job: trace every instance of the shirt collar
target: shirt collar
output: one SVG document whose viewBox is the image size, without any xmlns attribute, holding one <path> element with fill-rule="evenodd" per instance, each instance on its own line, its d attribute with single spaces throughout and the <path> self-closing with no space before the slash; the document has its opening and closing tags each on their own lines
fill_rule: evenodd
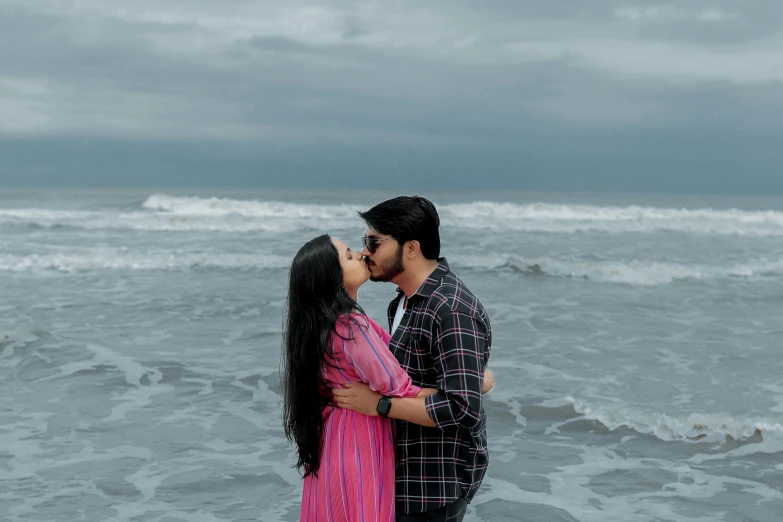
<svg viewBox="0 0 783 522">
<path fill-rule="evenodd" d="M 440 284 L 443 278 L 450 270 L 449 265 L 445 257 L 443 257 L 438 259 L 438 265 L 413 294 L 411 297 L 418 296 L 426 298 L 431 296 L 434 291 Z M 397 287 L 397 292 L 402 293 L 401 288 Z"/>
</svg>

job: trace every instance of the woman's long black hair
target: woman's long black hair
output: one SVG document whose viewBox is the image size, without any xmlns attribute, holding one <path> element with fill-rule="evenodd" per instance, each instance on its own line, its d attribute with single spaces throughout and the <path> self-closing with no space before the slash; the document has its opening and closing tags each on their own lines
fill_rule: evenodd
<svg viewBox="0 0 783 522">
<path fill-rule="evenodd" d="M 317 473 L 320 465 L 322 424 L 322 409 L 330 403 L 331 397 L 323 376 L 323 369 L 334 364 L 334 354 L 329 341 L 338 320 L 342 315 L 361 310 L 345 289 L 338 251 L 328 235 L 321 235 L 306 243 L 297 253 L 290 268 L 288 297 L 284 321 L 283 344 L 283 376 L 281 380 L 284 397 L 283 417 L 285 433 L 288 439 L 296 444 L 298 453 L 297 468 L 304 471 L 304 476 Z"/>
</svg>

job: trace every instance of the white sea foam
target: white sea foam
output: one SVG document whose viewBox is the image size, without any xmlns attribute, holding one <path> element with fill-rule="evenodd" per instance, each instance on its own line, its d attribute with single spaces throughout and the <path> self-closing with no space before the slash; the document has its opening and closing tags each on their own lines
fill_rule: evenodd
<svg viewBox="0 0 783 522">
<path fill-rule="evenodd" d="M 599 261 L 579 259 L 521 258 L 491 254 L 479 256 L 458 256 L 451 259 L 453 267 L 463 270 L 514 272 L 532 275 L 581 279 L 598 283 L 611 283 L 638 286 L 654 286 L 689 280 L 706 281 L 733 279 L 754 279 L 783 276 L 783 260 L 754 260 L 729 266 L 664 263 L 641 261 Z M 217 252 L 183 252 L 174 250 L 138 251 L 123 249 L 99 248 L 90 250 L 42 254 L 0 254 L 0 271 L 25 272 L 49 271 L 70 272 L 97 270 L 163 271 L 196 269 L 201 268 L 235 270 L 281 270 L 290 266 L 291 258 L 282 255 Z"/>
<path fill-rule="evenodd" d="M 4 254 L 0 255 L 0 271 L 11 271 L 20 272 L 53 271 L 68 272 L 98 270 L 140 270 L 144 271 L 167 270 L 179 270 L 199 268 L 226 269 L 282 269 L 290 265 L 291 259 L 283 256 L 250 254 L 210 253 L 184 253 L 168 251 L 154 252 L 127 252 L 110 249 L 101 249 L 82 253 L 60 254 L 42 254 L 22 255 Z"/>
<path fill-rule="evenodd" d="M 297 217 L 283 212 L 268 216 L 249 216 L 238 213 L 228 213 L 212 215 L 200 214 L 191 215 L 169 212 L 135 211 L 129 212 L 108 212 L 52 211 L 41 209 L 23 209 L 8 211 L 0 210 L 0 226 L 29 226 L 45 228 L 65 227 L 79 230 L 132 230 L 156 232 L 231 232 L 242 233 L 258 231 L 269 232 L 282 232 L 300 230 L 337 230 L 350 227 L 356 227 L 356 218 L 347 218 L 333 217 L 328 219 L 311 216 Z"/>
<path fill-rule="evenodd" d="M 707 234 L 770 235 L 783 235 L 783 211 L 749 211 L 733 209 L 717 210 L 709 208 L 701 209 L 680 209 L 632 206 L 624 207 L 605 207 L 589 205 L 572 205 L 541 203 L 523 204 L 484 202 L 440 206 L 444 219 L 458 221 L 473 228 L 504 228 L 527 231 L 560 232 L 583 232 L 592 231 L 615 232 L 637 232 L 670 231 Z"/>
<path fill-rule="evenodd" d="M 47 227 L 62 226 L 92 229 L 108 228 L 159 231 L 188 231 L 192 230 L 244 232 L 249 231 L 333 230 L 356 227 L 359 222 L 355 213 L 363 207 L 353 204 L 306 204 L 271 201 L 176 196 L 154 193 L 146 199 L 138 211 L 71 211 L 34 208 L 0 210 L 0 224 L 7 223 Z M 606 233 L 644 233 L 665 231 L 706 235 L 783 236 L 783 212 L 774 210 L 702 209 L 683 209 L 634 206 L 620 207 L 539 203 L 522 204 L 495 202 L 474 202 L 461 204 L 446 204 L 438 206 L 444 227 L 465 228 L 479 230 L 506 230 L 553 233 L 601 232 Z"/>
<path fill-rule="evenodd" d="M 730 439 L 742 441 L 753 439 L 773 438 L 778 440 L 783 439 L 783 425 L 779 420 L 767 418 L 741 418 L 724 415 L 697 413 L 682 417 L 655 412 L 645 412 L 623 404 L 595 404 L 567 397 L 566 401 L 573 405 L 575 411 L 588 420 L 597 421 L 612 431 L 622 427 L 626 427 L 640 433 L 652 435 L 665 441 L 706 442 L 723 443 Z"/>
<path fill-rule="evenodd" d="M 247 217 L 272 218 L 298 218 L 331 219 L 342 217 L 355 218 L 357 208 L 347 205 L 322 205 L 289 203 L 274 201 L 241 200 L 220 198 L 180 197 L 161 194 L 154 194 L 147 198 L 142 207 L 149 210 L 164 212 L 172 215 L 191 216 L 216 216 L 239 215 Z"/>
<path fill-rule="evenodd" d="M 523 273 L 582 279 L 600 283 L 615 283 L 639 286 L 650 286 L 668 284 L 678 281 L 695 280 L 750 279 L 779 276 L 783 274 L 783 260 L 769 260 L 761 259 L 728 266 L 666 263 L 645 261 L 599 261 L 580 259 L 565 259 L 535 258 L 525 259 L 508 256 L 492 255 L 454 257 L 454 266 L 465 269 L 490 270 L 508 270 Z"/>
</svg>

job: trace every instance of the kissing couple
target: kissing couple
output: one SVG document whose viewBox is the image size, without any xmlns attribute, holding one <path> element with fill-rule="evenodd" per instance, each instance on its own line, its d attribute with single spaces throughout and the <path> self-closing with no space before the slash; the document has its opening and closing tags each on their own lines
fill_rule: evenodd
<svg viewBox="0 0 783 522">
<path fill-rule="evenodd" d="M 297 451 L 297 468 L 303 471 L 304 479 L 300 521 L 361 522 L 463 521 L 466 509 L 481 484 L 488 465 L 486 426 L 483 396 L 494 384 L 494 377 L 487 367 L 491 344 L 491 323 L 481 303 L 440 256 L 439 216 L 433 203 L 421 196 L 401 196 L 383 202 L 358 215 L 367 223 L 361 252 L 353 251 L 338 239 L 323 234 L 304 244 L 295 256 L 290 269 L 283 342 L 284 429 Z M 368 280 L 394 283 L 399 293 L 388 307 L 389 332 L 365 314 L 357 302 L 358 288 Z"/>
</svg>

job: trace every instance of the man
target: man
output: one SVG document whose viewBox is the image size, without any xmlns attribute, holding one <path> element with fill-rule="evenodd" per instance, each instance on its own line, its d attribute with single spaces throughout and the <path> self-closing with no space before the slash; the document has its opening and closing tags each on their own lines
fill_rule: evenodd
<svg viewBox="0 0 783 522">
<path fill-rule="evenodd" d="M 467 507 L 480 485 L 488 465 L 485 416 L 482 404 L 484 373 L 490 353 L 491 333 L 489 318 L 480 302 L 451 270 L 445 258 L 440 258 L 439 217 L 433 204 L 425 198 L 401 196 L 381 203 L 360 215 L 367 225 L 362 252 L 374 281 L 388 281 L 397 284 L 399 294 L 389 305 L 388 316 L 392 338 L 389 348 L 417 386 L 437 388 L 438 392 L 425 398 L 385 398 L 362 383 L 333 391 L 337 405 L 368 415 L 383 415 L 396 419 L 397 453 L 396 484 L 397 522 L 432 521 L 462 521 Z"/>
</svg>

